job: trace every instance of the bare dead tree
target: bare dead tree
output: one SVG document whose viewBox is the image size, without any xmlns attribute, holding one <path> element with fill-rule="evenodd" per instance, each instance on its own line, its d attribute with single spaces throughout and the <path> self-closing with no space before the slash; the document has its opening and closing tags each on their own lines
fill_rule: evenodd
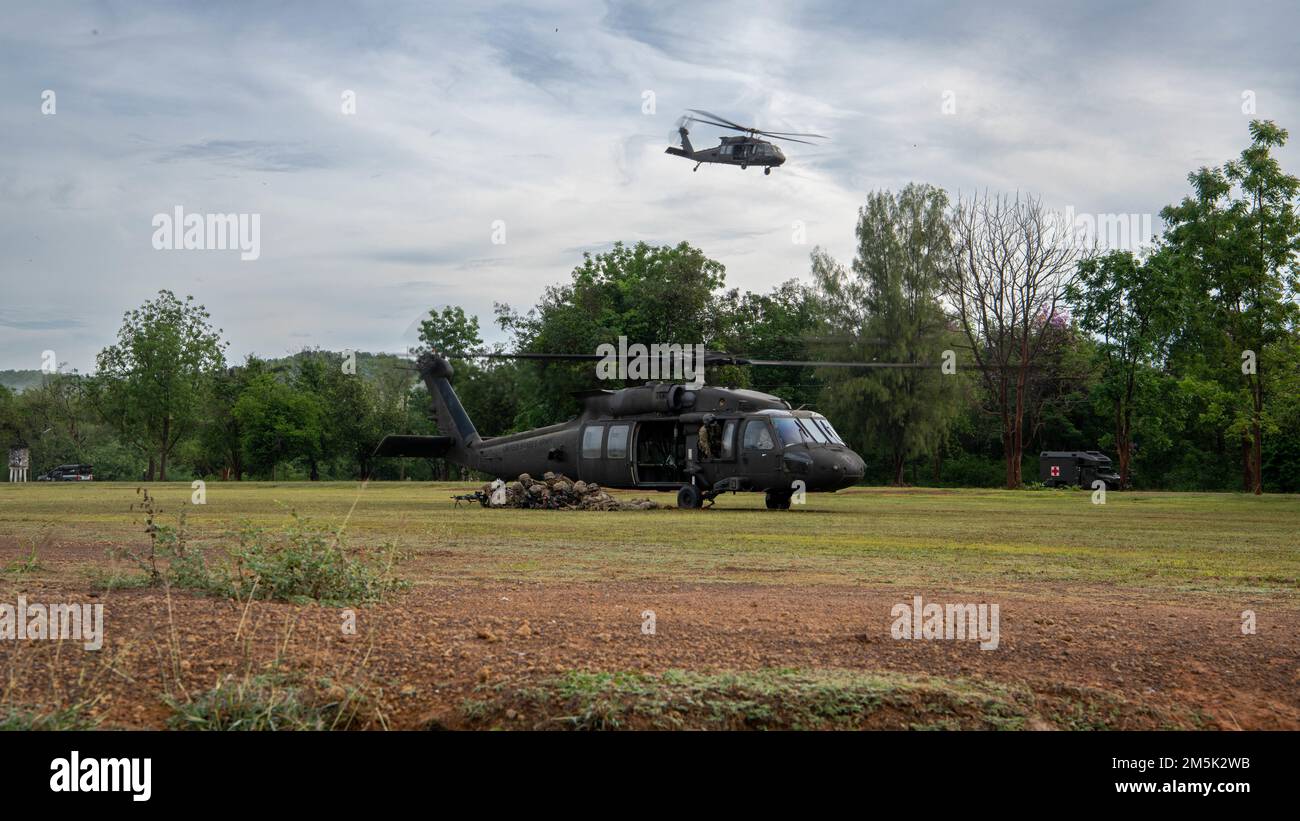
<svg viewBox="0 0 1300 821">
<path fill-rule="evenodd" d="M 985 409 L 999 418 L 1006 469 L 1006 486 L 1014 489 L 1022 484 L 1021 464 L 1025 438 L 1025 417 L 1031 397 L 1031 380 L 1053 326 L 1063 321 L 1064 290 L 1074 276 L 1077 263 L 1087 255 L 1057 214 L 1044 208 L 1039 198 L 1031 196 L 985 195 L 968 198 L 957 197 L 951 213 L 954 260 L 945 283 L 945 295 L 968 341 L 986 393 Z"/>
</svg>

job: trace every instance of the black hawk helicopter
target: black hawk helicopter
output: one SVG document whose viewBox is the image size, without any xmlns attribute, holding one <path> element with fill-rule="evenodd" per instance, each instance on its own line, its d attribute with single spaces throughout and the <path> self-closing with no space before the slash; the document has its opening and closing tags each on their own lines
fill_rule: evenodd
<svg viewBox="0 0 1300 821">
<path fill-rule="evenodd" d="M 864 476 L 865 461 L 846 445 L 827 418 L 810 410 L 796 409 L 779 397 L 751 390 L 659 381 L 615 390 L 595 390 L 578 394 L 584 405 L 579 416 L 563 423 L 500 437 L 481 438 L 450 383 L 454 372 L 448 358 L 531 359 L 545 361 L 594 361 L 604 357 L 585 354 L 488 353 L 446 354 L 423 352 L 415 362 L 430 395 L 440 436 L 388 435 L 379 443 L 375 456 L 439 457 L 500 479 L 512 480 L 525 472 L 536 477 L 550 471 L 610 488 L 676 490 L 679 508 L 698 508 L 725 492 L 765 492 L 768 509 L 789 509 L 794 491 L 831 492 L 851 486 Z M 760 360 L 709 351 L 703 365 L 771 365 L 856 368 L 928 366 L 905 364 Z"/>
<path fill-rule="evenodd" d="M 666 153 L 691 159 L 696 161 L 695 172 L 704 163 L 739 165 L 743 170 L 752 165 L 764 167 L 764 173 L 769 175 L 772 169 L 785 163 L 786 157 L 778 146 L 757 137 L 761 135 L 787 141 L 813 144 L 798 137 L 826 139 L 824 135 L 774 132 L 743 126 L 702 110 L 687 109 L 693 113 L 710 119 L 686 116 L 680 120 L 678 130 L 682 147 L 667 147 Z M 743 132 L 744 136 L 723 136 L 718 147 L 695 150 L 690 141 L 685 122 L 695 122 Z"/>
</svg>

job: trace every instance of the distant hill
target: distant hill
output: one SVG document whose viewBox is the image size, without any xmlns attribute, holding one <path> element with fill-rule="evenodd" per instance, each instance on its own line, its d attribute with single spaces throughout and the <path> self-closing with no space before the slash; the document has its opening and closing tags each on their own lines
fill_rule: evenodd
<svg viewBox="0 0 1300 821">
<path fill-rule="evenodd" d="M 368 381 L 375 381 L 383 370 L 394 368 L 411 368 L 410 361 L 402 357 L 386 353 L 374 354 L 366 352 L 356 352 L 357 374 Z M 0 370 L 0 384 L 18 394 L 27 389 L 41 385 L 44 374 L 38 369 L 31 370 Z M 291 355 L 266 360 L 272 368 L 287 365 L 294 359 L 315 354 L 324 354 L 342 357 L 342 352 L 322 351 L 306 351 Z M 242 360 L 232 360 L 228 364 L 240 364 Z"/>
<path fill-rule="evenodd" d="M 368 381 L 376 381 L 382 372 L 395 368 L 411 369 L 414 365 L 409 359 L 389 353 L 371 353 L 357 350 L 356 355 L 357 375 Z M 269 366 L 275 368 L 287 366 L 294 360 L 310 356 L 323 354 L 333 357 L 343 357 L 343 352 L 319 349 L 304 351 L 282 357 L 266 360 Z"/>
<path fill-rule="evenodd" d="M 12 390 L 16 393 L 20 393 L 28 388 L 39 386 L 44 375 L 38 368 L 31 370 L 0 370 L 0 384 Z"/>
</svg>

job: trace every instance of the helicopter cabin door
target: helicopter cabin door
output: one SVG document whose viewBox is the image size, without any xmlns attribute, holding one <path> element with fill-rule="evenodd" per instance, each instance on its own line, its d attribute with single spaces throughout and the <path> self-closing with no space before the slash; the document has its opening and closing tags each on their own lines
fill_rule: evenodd
<svg viewBox="0 0 1300 821">
<path fill-rule="evenodd" d="M 631 423 L 616 422 L 612 423 L 594 423 L 583 426 L 579 464 L 579 479 L 611 487 L 632 487 Z"/>
<path fill-rule="evenodd" d="M 689 481 L 685 472 L 686 458 L 685 436 L 677 420 L 644 420 L 636 423 L 635 440 L 632 447 L 635 472 L 633 476 L 636 486 L 679 486 Z"/>
<path fill-rule="evenodd" d="M 760 417 L 755 417 L 744 420 L 741 456 L 742 471 L 749 473 L 755 488 L 765 488 L 776 487 L 782 484 L 780 472 L 780 456 L 776 442 L 775 433 L 767 419 Z"/>
<path fill-rule="evenodd" d="M 607 425 L 604 465 L 605 478 L 602 483 L 611 487 L 634 487 L 632 454 L 631 449 L 632 423 L 616 423 Z"/>
</svg>

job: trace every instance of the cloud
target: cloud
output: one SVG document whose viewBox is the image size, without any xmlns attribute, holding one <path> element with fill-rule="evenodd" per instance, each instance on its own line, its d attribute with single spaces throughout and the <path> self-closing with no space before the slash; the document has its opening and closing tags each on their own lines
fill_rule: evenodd
<svg viewBox="0 0 1300 821">
<path fill-rule="evenodd" d="M 286 172 L 325 168 L 331 165 L 323 155 L 300 144 L 289 144 L 250 140 L 224 140 L 212 139 L 180 146 L 163 153 L 156 160 L 161 163 L 184 161 L 205 161 L 248 170 Z"/>
<path fill-rule="evenodd" d="M 84 327 L 85 323 L 79 319 L 63 317 L 19 316 L 14 310 L 0 311 L 0 327 L 8 328 L 20 331 L 67 331 Z"/>
<path fill-rule="evenodd" d="M 411 319 L 436 306 L 455 304 L 478 316 L 491 342 L 493 302 L 526 308 L 582 260 L 618 242 L 692 243 L 726 265 L 728 285 L 761 290 L 806 273 L 814 244 L 846 262 L 853 256 L 856 210 L 871 190 L 927 181 L 955 193 L 985 189 L 1040 193 L 1049 206 L 1084 213 L 1154 212 L 1184 195 L 1187 171 L 1236 156 L 1248 140 L 1241 94 L 1253 90 L 1260 116 L 1300 128 L 1300 62 L 1292 37 L 1300 11 L 1283 3 L 1228 12 L 1218 3 L 970 4 L 932 0 L 912 4 L 562 1 L 540 9 L 518 3 L 432 4 L 413 1 L 356 5 L 179 4 L 128 9 L 97 3 L 14 6 L 0 37 L 0 278 L 7 307 L 0 317 L 0 367 L 29 367 L 47 347 L 84 371 L 113 339 L 123 313 L 166 287 L 204 302 L 232 342 L 231 357 L 301 347 L 401 350 Z M 685 108 L 701 108 L 767 129 L 826 133 L 824 146 L 789 145 L 787 165 L 771 174 L 692 163 L 663 153 Z M 253 263 L 223 252 L 153 251 L 151 218 L 178 205 L 189 211 L 262 214 L 261 258 Z M 690 135 L 697 146 L 715 145 L 719 130 L 697 126 Z M 57 91 L 57 115 L 40 114 L 41 92 Z M 342 92 L 355 92 L 356 114 L 341 111 Z M 1298 149 L 1288 145 L 1281 162 L 1294 170 Z M 946 92 L 954 94 L 956 113 L 942 113 Z M 795 223 L 805 227 L 806 245 L 793 242 Z M 497 224 L 504 225 L 506 245 L 492 244 Z"/>
</svg>

